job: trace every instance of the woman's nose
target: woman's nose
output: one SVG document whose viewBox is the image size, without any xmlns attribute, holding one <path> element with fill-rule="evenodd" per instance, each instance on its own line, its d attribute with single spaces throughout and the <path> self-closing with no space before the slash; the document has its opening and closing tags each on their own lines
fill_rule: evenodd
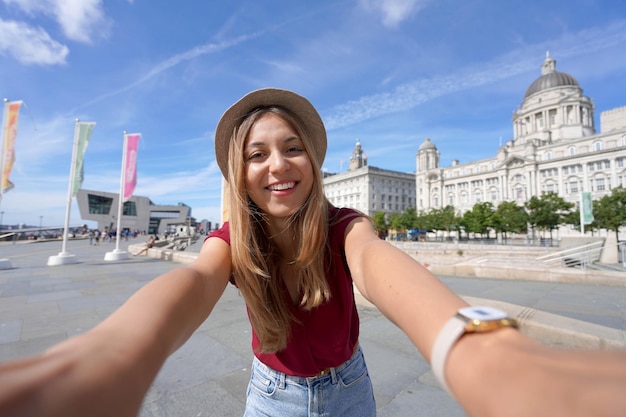
<svg viewBox="0 0 626 417">
<path fill-rule="evenodd" d="M 273 172 L 283 172 L 289 169 L 290 167 L 288 160 L 282 153 L 278 152 L 273 152 L 270 158 L 270 170 Z"/>
</svg>

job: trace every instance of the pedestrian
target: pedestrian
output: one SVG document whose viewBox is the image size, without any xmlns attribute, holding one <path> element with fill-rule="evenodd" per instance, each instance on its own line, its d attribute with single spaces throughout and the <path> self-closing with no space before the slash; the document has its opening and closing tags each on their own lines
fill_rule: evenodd
<svg viewBox="0 0 626 417">
<path fill-rule="evenodd" d="M 356 210 L 333 207 L 323 195 L 321 169 L 327 147 L 325 127 L 315 108 L 305 98 L 287 90 L 265 89 L 251 92 L 228 109 L 217 125 L 215 143 L 217 162 L 229 186 L 228 209 L 229 221 L 206 239 L 195 261 L 152 280 L 96 328 L 56 345 L 39 356 L 1 366 L 0 375 L 0 415 L 59 416 L 65 417 L 91 415 L 136 416 L 146 393 L 167 357 L 185 342 L 210 313 L 229 283 L 237 286 L 247 306 L 252 329 L 253 360 L 245 416 L 375 416 L 376 408 L 370 378 L 359 342 L 359 321 L 354 299 L 353 285 L 407 335 L 430 363 L 440 384 L 458 400 L 469 416 L 623 416 L 626 409 L 626 351 L 588 351 L 555 349 L 539 344 L 517 330 L 515 320 L 494 309 L 469 306 L 409 255 L 377 237 L 369 218 Z"/>
<path fill-rule="evenodd" d="M 94 238 L 94 234 L 93 230 L 89 230 L 88 234 L 89 244 L 89 245 L 93 245 Z"/>
<path fill-rule="evenodd" d="M 143 253 L 147 253 L 147 251 L 153 247 L 154 247 L 155 241 L 155 240 L 154 236 L 150 235 L 146 242 L 145 247 L 141 250 L 133 255 L 137 256 L 140 255 Z"/>
</svg>

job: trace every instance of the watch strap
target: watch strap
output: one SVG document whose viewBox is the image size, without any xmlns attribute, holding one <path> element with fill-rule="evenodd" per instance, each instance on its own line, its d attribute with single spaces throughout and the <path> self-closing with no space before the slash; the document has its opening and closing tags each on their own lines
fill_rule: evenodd
<svg viewBox="0 0 626 417">
<path fill-rule="evenodd" d="M 443 389 L 449 393 L 451 393 L 445 379 L 445 365 L 450 350 L 456 342 L 465 332 L 466 322 L 455 315 L 449 319 L 439 333 L 433 346 L 433 349 L 431 353 L 431 368 L 436 378 Z"/>
</svg>

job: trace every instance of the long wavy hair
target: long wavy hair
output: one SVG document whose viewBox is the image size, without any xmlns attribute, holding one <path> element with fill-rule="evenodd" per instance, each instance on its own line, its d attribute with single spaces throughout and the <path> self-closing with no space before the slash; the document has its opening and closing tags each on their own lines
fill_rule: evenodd
<svg viewBox="0 0 626 417">
<path fill-rule="evenodd" d="M 300 296 L 299 302 L 300 308 L 311 310 L 330 299 L 330 291 L 325 275 L 326 240 L 328 233 L 328 209 L 329 203 L 324 194 L 320 163 L 315 158 L 315 152 L 311 152 L 316 142 L 307 133 L 306 128 L 296 115 L 281 107 L 271 106 L 257 109 L 248 114 L 233 134 L 229 146 L 228 172 L 229 184 L 229 221 L 233 277 L 247 305 L 250 320 L 259 340 L 259 351 L 266 353 L 274 353 L 285 348 L 289 339 L 292 320 L 294 320 L 284 295 L 283 271 L 280 267 L 280 254 L 268 236 L 266 216 L 249 197 L 245 185 L 244 145 L 252 126 L 263 116 L 269 113 L 277 115 L 288 123 L 301 139 L 313 167 L 313 186 L 308 199 L 289 219 L 289 228 L 297 256 L 291 261 L 295 277 Z"/>
</svg>

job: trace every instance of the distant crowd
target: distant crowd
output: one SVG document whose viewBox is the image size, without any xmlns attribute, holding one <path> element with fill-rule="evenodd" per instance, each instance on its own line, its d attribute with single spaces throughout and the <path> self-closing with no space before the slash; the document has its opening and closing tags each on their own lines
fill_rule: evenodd
<svg viewBox="0 0 626 417">
<path fill-rule="evenodd" d="M 88 232 L 89 245 L 98 245 L 102 242 L 103 243 L 109 242 L 112 243 L 116 241 L 117 235 L 117 230 L 104 230 L 100 231 L 97 229 L 90 229 Z M 135 238 L 141 235 L 146 235 L 146 231 L 131 230 L 125 229 L 121 234 L 121 239 L 127 241 L 131 238 Z"/>
</svg>

